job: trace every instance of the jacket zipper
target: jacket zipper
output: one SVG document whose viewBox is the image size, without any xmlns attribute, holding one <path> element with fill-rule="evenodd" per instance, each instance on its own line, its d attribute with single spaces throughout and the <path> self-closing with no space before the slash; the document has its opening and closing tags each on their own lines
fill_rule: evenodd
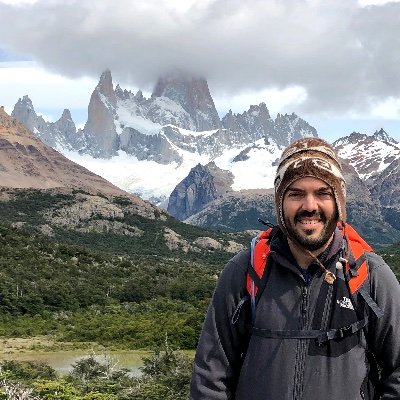
<svg viewBox="0 0 400 400">
<path fill-rule="evenodd" d="M 302 396 L 303 390 L 303 385 L 305 364 L 305 360 L 308 347 L 308 340 L 302 339 L 298 340 L 295 371 L 294 380 L 294 400 L 300 400 Z M 301 301 L 301 329 L 307 329 L 308 325 L 308 311 L 309 293 L 308 286 L 303 286 L 302 290 Z"/>
<path fill-rule="evenodd" d="M 321 330 L 327 330 L 329 321 L 331 307 L 332 301 L 333 289 L 333 285 L 329 285 L 323 313 L 321 325 Z"/>
</svg>

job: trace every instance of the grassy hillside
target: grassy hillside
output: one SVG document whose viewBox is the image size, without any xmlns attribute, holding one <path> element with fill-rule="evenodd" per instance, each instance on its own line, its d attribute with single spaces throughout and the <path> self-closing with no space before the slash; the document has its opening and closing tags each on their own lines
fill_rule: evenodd
<svg viewBox="0 0 400 400">
<path fill-rule="evenodd" d="M 7 191 L 3 188 L 3 199 L 0 195 L 0 220 L 16 226 L 22 226 L 29 232 L 43 234 L 53 241 L 67 244 L 84 246 L 93 250 L 115 255 L 136 256 L 177 257 L 219 266 L 237 251 L 232 245 L 238 248 L 242 245 L 247 245 L 250 239 L 249 235 L 244 233 L 232 234 L 208 230 L 183 223 L 155 208 L 152 215 L 140 214 L 130 199 L 121 197 L 109 198 L 99 195 L 94 196 L 81 191 L 58 192 L 53 190 L 15 190 Z M 211 244 L 204 243 L 198 239 L 206 237 Z"/>
<path fill-rule="evenodd" d="M 42 237 L 29 234 L 23 230 L 2 224 L 0 228 L 0 268 L 2 278 L 0 284 L 0 336 L 25 336 L 56 333 L 61 340 L 94 341 L 101 343 L 133 348 L 151 347 L 163 341 L 166 333 L 170 336 L 171 342 L 183 348 L 194 348 L 206 307 L 215 285 L 217 274 L 215 267 L 189 261 L 150 256 L 121 257 L 89 250 L 83 247 L 57 243 Z"/>
</svg>

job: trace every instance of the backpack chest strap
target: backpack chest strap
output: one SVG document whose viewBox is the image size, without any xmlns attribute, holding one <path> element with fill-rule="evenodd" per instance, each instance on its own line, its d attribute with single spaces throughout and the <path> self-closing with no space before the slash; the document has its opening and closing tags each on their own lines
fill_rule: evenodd
<svg viewBox="0 0 400 400">
<path fill-rule="evenodd" d="M 330 340 L 339 339 L 352 335 L 362 329 L 367 325 L 368 319 L 364 318 L 353 323 L 343 327 L 335 329 L 323 330 L 279 330 L 265 329 L 254 327 L 250 328 L 253 335 L 259 336 L 264 338 L 281 339 L 316 339 L 318 345 L 322 345 Z"/>
</svg>

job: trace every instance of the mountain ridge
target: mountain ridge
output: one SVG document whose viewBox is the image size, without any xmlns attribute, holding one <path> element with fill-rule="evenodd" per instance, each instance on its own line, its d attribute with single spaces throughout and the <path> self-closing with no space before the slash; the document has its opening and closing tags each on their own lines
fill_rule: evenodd
<svg viewBox="0 0 400 400">
<path fill-rule="evenodd" d="M 317 131 L 304 120 L 295 114 L 277 114 L 276 118 L 272 118 L 265 103 L 250 106 L 247 111 L 240 113 L 229 112 L 219 120 L 206 80 L 177 71 L 159 79 L 150 98 L 144 97 L 142 92 L 133 93 L 113 84 L 111 71 L 107 70 L 102 74 L 89 102 L 87 123 L 83 129 L 76 131 L 70 120 L 69 112 L 65 110 L 57 125 L 47 123 L 35 113 L 33 106 L 27 96 L 19 100 L 14 111 L 17 116 L 34 129 L 36 135 L 64 153 L 68 157 L 105 177 L 116 185 L 168 209 L 171 214 L 183 220 L 188 220 L 222 196 L 244 190 L 272 188 L 276 166 L 283 148 L 298 138 L 318 135 Z M 349 176 L 350 181 L 358 188 L 352 206 L 354 215 L 364 215 L 363 206 L 355 201 L 357 196 L 368 200 L 374 216 L 390 230 L 397 217 L 396 196 L 390 195 L 391 203 L 386 203 L 379 188 L 396 193 L 399 181 L 384 175 L 384 171 L 390 171 L 397 177 L 398 171 L 395 165 L 400 156 L 400 145 L 382 129 L 370 135 L 355 132 L 332 143 L 341 158 L 353 168 Z M 214 173 L 218 170 L 230 172 L 229 184 L 226 188 Z M 215 165 L 213 171 L 208 170 L 211 162 Z M 353 174 L 364 183 L 360 186 Z"/>
</svg>

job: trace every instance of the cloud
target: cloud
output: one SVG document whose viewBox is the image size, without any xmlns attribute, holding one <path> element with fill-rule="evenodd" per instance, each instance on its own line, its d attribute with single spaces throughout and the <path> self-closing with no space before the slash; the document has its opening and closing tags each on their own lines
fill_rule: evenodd
<svg viewBox="0 0 400 400">
<path fill-rule="evenodd" d="M 46 70 L 39 68 L 34 62 L 18 61 L 16 62 L 0 62 L 0 73 L 1 103 L 5 108 L 8 113 L 11 113 L 17 100 L 24 95 L 29 95 L 34 105 L 36 112 L 41 114 L 44 112 L 48 114 L 45 119 L 54 121 L 60 117 L 64 108 L 69 108 L 73 114 L 79 109 L 86 110 L 89 102 L 90 94 L 97 82 L 89 78 L 70 79 L 58 74 L 49 74 Z"/>
<path fill-rule="evenodd" d="M 377 6 L 371 6 L 369 1 L 343 0 L 207 0 L 200 1 L 122 0 L 117 2 L 80 0 L 57 1 L 53 0 L 42 0 L 20 5 L 0 3 L 0 47 L 29 55 L 46 68 L 72 78 L 87 76 L 97 79 L 103 70 L 110 68 L 116 82 L 124 82 L 150 91 L 158 76 L 176 67 L 184 69 L 207 78 L 216 96 L 227 98 L 248 92 L 300 90 L 302 102 L 298 103 L 299 110 L 308 113 L 331 114 L 347 112 L 366 113 L 375 104 L 384 104 L 387 98 L 397 99 L 400 95 L 400 23 L 400 3 L 390 2 Z"/>
</svg>

